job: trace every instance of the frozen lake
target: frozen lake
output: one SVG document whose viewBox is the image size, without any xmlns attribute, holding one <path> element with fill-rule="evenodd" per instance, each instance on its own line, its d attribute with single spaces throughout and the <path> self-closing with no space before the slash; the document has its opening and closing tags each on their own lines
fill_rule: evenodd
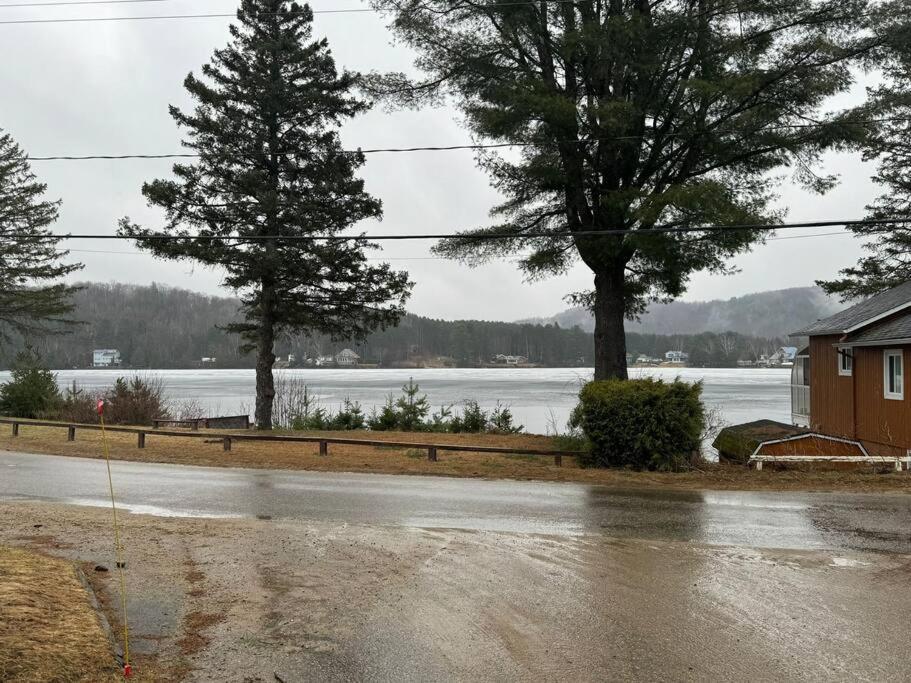
<svg viewBox="0 0 911 683">
<path fill-rule="evenodd" d="M 413 377 L 436 411 L 441 405 L 459 404 L 468 399 L 475 399 L 486 408 L 495 407 L 498 401 L 509 406 L 519 423 L 532 433 L 552 433 L 554 423 L 562 431 L 582 383 L 591 377 L 592 370 L 582 368 L 566 369 L 549 368 L 545 369 L 439 369 L 405 370 L 391 369 L 349 370 L 309 369 L 275 371 L 303 379 L 318 398 L 323 407 L 333 410 L 347 397 L 361 403 L 366 412 L 384 403 L 387 395 L 399 393 L 401 386 Z M 670 380 L 678 376 L 687 381 L 703 380 L 706 405 L 720 408 L 725 422 L 732 424 L 764 418 L 788 422 L 790 418 L 789 391 L 790 369 L 739 369 L 649 368 L 630 370 L 633 377 L 650 375 Z M 157 376 L 163 380 L 169 398 L 173 400 L 194 399 L 215 414 L 252 414 L 255 391 L 254 370 L 142 370 L 139 374 Z M 60 370 L 57 374 L 59 384 L 64 387 L 75 381 L 82 387 L 92 389 L 109 387 L 118 376 L 133 373 L 121 370 Z M 0 373 L 0 381 L 6 381 L 10 373 Z"/>
</svg>

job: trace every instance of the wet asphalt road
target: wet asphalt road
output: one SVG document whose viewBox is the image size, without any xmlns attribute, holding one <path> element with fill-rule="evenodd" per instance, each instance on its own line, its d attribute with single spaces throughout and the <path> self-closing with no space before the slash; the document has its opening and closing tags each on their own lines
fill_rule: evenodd
<svg viewBox="0 0 911 683">
<path fill-rule="evenodd" d="M 648 490 L 622 491 L 578 484 L 502 481 L 342 473 L 297 472 L 191 467 L 115 461 L 112 465 L 119 504 L 133 512 L 169 517 L 253 518 L 281 520 L 307 520 L 407 527 L 549 534 L 571 536 L 596 534 L 608 537 L 684 541 L 708 544 L 790 549 L 847 549 L 911 554 L 911 496 L 878 494 L 729 492 Z M 95 507 L 109 505 L 104 462 L 96 460 L 17 453 L 0 453 L 0 501 L 43 501 Z"/>
</svg>

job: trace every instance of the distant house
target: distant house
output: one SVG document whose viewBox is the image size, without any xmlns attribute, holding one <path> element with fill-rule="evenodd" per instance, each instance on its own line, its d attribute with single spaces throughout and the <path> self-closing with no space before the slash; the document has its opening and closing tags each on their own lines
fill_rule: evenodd
<svg viewBox="0 0 911 683">
<path fill-rule="evenodd" d="M 113 349 L 97 349 L 93 351 L 93 367 L 99 368 L 108 367 L 116 367 L 121 365 L 121 356 L 119 350 Z"/>
<path fill-rule="evenodd" d="M 214 357 L 202 357 L 200 363 L 202 367 L 212 367 L 217 365 L 217 359 Z"/>
<path fill-rule="evenodd" d="M 323 367 L 334 366 L 336 362 L 335 357 L 330 355 L 319 355 L 313 362 L 314 365 L 318 367 Z"/>
<path fill-rule="evenodd" d="M 665 361 L 676 364 L 682 364 L 687 362 L 689 357 L 687 353 L 677 350 L 672 351 L 665 352 Z"/>
<path fill-rule="evenodd" d="M 518 356 L 501 354 L 497 354 L 492 361 L 497 364 L 512 365 L 519 365 L 527 363 L 528 359 L 523 356 Z"/>
<path fill-rule="evenodd" d="M 335 363 L 340 367 L 354 367 L 358 365 L 360 358 L 360 356 L 350 349 L 346 348 L 339 352 L 335 357 Z"/>
<path fill-rule="evenodd" d="M 796 357 L 798 351 L 797 347 L 788 346 L 790 347 L 781 347 L 774 353 L 768 357 L 768 366 L 783 366 L 788 367 L 792 366 Z"/>
</svg>

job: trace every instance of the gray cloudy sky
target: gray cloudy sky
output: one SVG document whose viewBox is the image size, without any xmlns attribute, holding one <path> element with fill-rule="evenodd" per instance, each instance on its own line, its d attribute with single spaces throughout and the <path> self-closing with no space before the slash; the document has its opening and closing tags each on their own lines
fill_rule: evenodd
<svg viewBox="0 0 911 683">
<path fill-rule="evenodd" d="M 179 152 L 179 134 L 167 111 L 168 104 L 188 105 L 181 83 L 189 70 L 197 71 L 227 39 L 228 18 L 119 22 L 0 25 L 3 57 L 0 61 L 0 123 L 31 156 Z M 416 284 L 409 308 L 415 313 L 444 318 L 514 319 L 552 314 L 566 307 L 561 299 L 568 293 L 590 288 L 590 273 L 581 264 L 565 276 L 527 285 L 513 263 L 502 262 L 475 269 L 431 257 L 427 242 L 389 243 L 383 255 L 409 272 Z M 368 232 L 448 232 L 484 224 L 497 197 L 467 151 L 369 156 L 363 172 L 368 190 L 384 201 L 385 217 L 381 224 L 363 226 Z M 50 196 L 64 200 L 57 232 L 114 232 L 117 219 L 124 215 L 153 226 L 159 215 L 146 207 L 139 190 L 143 181 L 168 175 L 172 161 L 130 161 L 34 162 L 34 170 L 48 185 Z M 725 298 L 755 291 L 807 285 L 856 261 L 860 244 L 847 234 L 824 238 L 775 240 L 736 260 L 741 273 L 727 277 L 695 274 L 686 300 Z M 155 260 L 136 251 L 130 242 L 72 242 L 73 256 L 86 265 L 79 279 L 143 283 L 158 282 L 210 293 L 223 293 L 218 272 Z M 341 133 L 346 146 L 383 147 L 460 144 L 470 141 L 453 110 L 389 113 L 377 109 L 347 125 Z M 409 70 L 412 56 L 405 47 L 393 45 L 381 17 L 368 13 L 316 15 L 315 34 L 327 36 L 339 65 L 355 70 Z M 786 182 L 780 190 L 791 221 L 857 218 L 877 190 L 868 179 L 872 171 L 852 155 L 831 155 L 827 171 L 841 174 L 841 186 L 825 197 L 812 196 Z M 0 20 L 225 12 L 235 10 L 235 0 L 171 0 L 138 5 L 28 8 L 0 8 Z M 356 0 L 311 2 L 316 10 L 360 6 Z M 780 238 L 814 232 L 809 230 L 781 231 Z M 846 102 L 860 101 L 863 82 Z"/>
</svg>

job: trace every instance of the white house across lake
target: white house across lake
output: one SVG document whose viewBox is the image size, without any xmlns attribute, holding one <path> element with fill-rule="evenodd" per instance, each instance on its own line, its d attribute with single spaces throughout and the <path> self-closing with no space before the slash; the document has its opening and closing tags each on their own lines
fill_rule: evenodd
<svg viewBox="0 0 911 683">
<path fill-rule="evenodd" d="M 97 349 L 93 351 L 93 367 L 97 368 L 116 367 L 121 365 L 121 356 L 119 350 L 113 349 Z"/>
</svg>

